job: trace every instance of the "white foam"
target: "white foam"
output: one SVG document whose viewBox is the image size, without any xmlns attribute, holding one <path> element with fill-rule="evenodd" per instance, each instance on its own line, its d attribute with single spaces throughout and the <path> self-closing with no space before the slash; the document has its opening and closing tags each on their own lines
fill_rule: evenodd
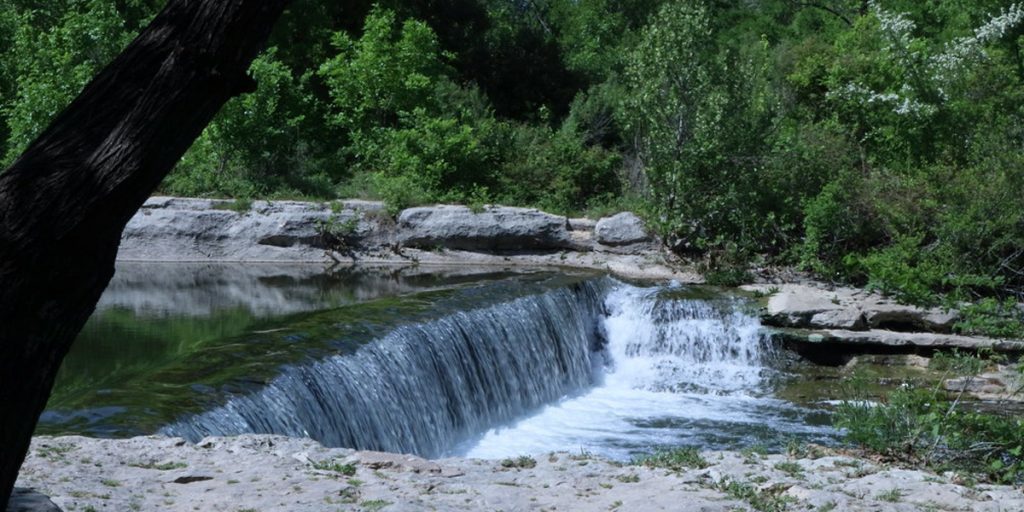
<svg viewBox="0 0 1024 512">
<path fill-rule="evenodd" d="M 515 424 L 486 432 L 475 444 L 463 447 L 463 454 L 470 457 L 497 458 L 562 450 L 591 452 L 615 458 L 628 458 L 630 453 L 664 445 L 694 444 L 719 447 L 741 438 L 749 445 L 765 435 L 821 432 L 823 428 L 806 425 L 796 407 L 768 396 L 766 358 L 768 349 L 756 317 L 742 313 L 736 304 L 715 304 L 705 301 L 660 299 L 658 289 L 621 285 L 610 292 L 605 302 L 608 314 L 603 323 L 607 341 L 602 383 L 579 397 L 568 397 Z"/>
</svg>

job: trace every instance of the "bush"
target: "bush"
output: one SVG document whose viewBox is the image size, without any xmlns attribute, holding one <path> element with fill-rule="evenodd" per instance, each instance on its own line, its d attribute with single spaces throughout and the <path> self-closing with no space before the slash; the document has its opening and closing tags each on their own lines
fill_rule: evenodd
<svg viewBox="0 0 1024 512">
<path fill-rule="evenodd" d="M 834 420 L 836 426 L 845 429 L 847 439 L 867 449 L 893 460 L 916 465 L 926 466 L 938 471 L 955 470 L 979 474 L 997 482 L 1020 483 L 1024 477 L 1024 423 L 1020 418 L 967 410 L 959 398 L 952 400 L 944 392 L 937 389 L 904 388 L 892 392 L 877 404 L 868 401 L 869 397 L 861 386 L 855 389 L 855 394 L 837 408 Z M 966 365 L 958 360 L 957 368 L 979 371 L 984 365 Z"/>
<path fill-rule="evenodd" d="M 960 309 L 961 318 L 954 327 L 957 332 L 1001 338 L 1018 339 L 1024 339 L 1024 309 L 1021 309 L 1013 298 L 1002 300 L 988 297 Z"/>
</svg>

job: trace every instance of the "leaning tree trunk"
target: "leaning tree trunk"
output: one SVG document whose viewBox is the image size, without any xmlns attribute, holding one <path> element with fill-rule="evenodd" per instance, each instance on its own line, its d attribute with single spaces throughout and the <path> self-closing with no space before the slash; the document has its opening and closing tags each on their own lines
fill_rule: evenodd
<svg viewBox="0 0 1024 512">
<path fill-rule="evenodd" d="M 113 274 L 116 253 L 123 227 L 228 99 L 254 89 L 255 84 L 246 71 L 263 45 L 288 0 L 170 0 L 161 13 L 111 64 L 107 66 L 0 177 L 0 511 L 5 509 L 39 417 L 45 406 L 59 365 Z"/>
</svg>

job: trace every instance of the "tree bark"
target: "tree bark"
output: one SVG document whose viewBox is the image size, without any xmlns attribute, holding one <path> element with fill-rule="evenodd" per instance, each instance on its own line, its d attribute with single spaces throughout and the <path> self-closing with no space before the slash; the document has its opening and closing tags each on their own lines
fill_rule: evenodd
<svg viewBox="0 0 1024 512">
<path fill-rule="evenodd" d="M 49 396 L 59 365 L 113 274 L 116 253 L 124 226 L 228 99 L 256 87 L 246 70 L 264 44 L 288 0 L 170 0 L 159 15 L 111 64 L 107 66 L 0 177 L 0 511 L 5 509 L 37 422 Z"/>
</svg>

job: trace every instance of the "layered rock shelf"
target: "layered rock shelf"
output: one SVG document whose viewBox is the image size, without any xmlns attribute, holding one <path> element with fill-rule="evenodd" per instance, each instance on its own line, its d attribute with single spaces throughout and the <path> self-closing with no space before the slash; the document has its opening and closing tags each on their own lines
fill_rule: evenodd
<svg viewBox="0 0 1024 512">
<path fill-rule="evenodd" d="M 557 216 L 535 209 L 498 206 L 486 206 L 477 210 L 455 204 L 409 208 L 392 217 L 380 202 L 353 200 L 328 203 L 289 201 L 255 201 L 241 209 L 234 201 L 164 197 L 151 197 L 125 228 L 118 256 L 121 261 L 163 262 L 226 262 L 333 263 L 459 265 L 548 266 L 600 269 L 627 276 L 673 279 L 687 283 L 701 283 L 701 276 L 678 268 L 647 231 L 641 220 L 629 212 L 598 220 Z"/>
<path fill-rule="evenodd" d="M 1024 340 L 1006 340 L 953 334 L 954 325 L 960 318 L 959 312 L 953 309 L 923 308 L 900 304 L 880 295 L 859 289 L 827 286 L 821 283 L 791 283 L 778 285 L 761 284 L 744 286 L 745 290 L 766 298 L 761 314 L 762 323 L 773 328 L 776 335 L 797 352 L 821 363 L 842 364 L 849 360 L 850 353 L 861 352 L 902 353 L 928 353 L 937 349 L 959 349 L 968 351 L 991 350 L 999 352 L 1024 352 Z"/>
<path fill-rule="evenodd" d="M 428 460 L 405 455 L 326 448 L 311 440 L 262 435 L 245 435 L 232 438 L 209 438 L 194 445 L 175 438 L 153 437 L 113 440 L 76 437 L 36 438 L 17 485 L 37 488 L 65 510 L 152 510 L 175 511 L 211 510 L 310 511 L 333 510 L 461 510 L 658 511 L 698 510 L 707 511 L 764 510 L 767 505 L 799 510 L 884 511 L 951 510 L 995 511 L 1024 510 L 1024 494 L 1012 486 L 967 485 L 951 474 L 943 475 L 888 466 L 824 448 L 807 447 L 797 456 L 728 452 L 702 452 L 705 467 L 681 468 L 677 471 L 607 461 L 584 453 L 556 453 L 499 460 L 450 459 Z"/>
</svg>

